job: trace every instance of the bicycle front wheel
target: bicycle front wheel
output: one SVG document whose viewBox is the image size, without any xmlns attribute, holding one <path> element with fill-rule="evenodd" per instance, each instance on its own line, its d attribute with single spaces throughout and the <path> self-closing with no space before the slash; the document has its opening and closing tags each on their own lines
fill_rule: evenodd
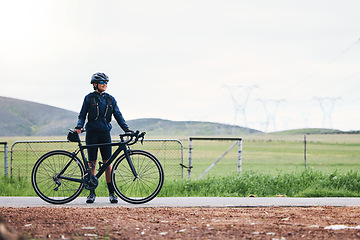
<svg viewBox="0 0 360 240">
<path fill-rule="evenodd" d="M 157 158 L 151 154 L 147 152 L 139 150 L 130 151 L 130 157 L 137 173 L 139 177 L 135 177 L 125 156 L 125 155 L 120 156 L 115 162 L 111 172 L 112 180 L 114 185 L 115 191 L 120 198 L 129 203 L 136 204 L 140 204 L 148 202 L 157 196 L 163 186 L 164 176 L 163 168 Z"/>
<path fill-rule="evenodd" d="M 82 191 L 84 187 L 83 183 L 74 181 L 75 180 L 81 180 L 83 177 L 85 172 L 83 166 L 78 158 L 69 152 L 60 150 L 56 150 L 45 154 L 35 163 L 32 173 L 32 184 L 35 191 L 41 199 L 49 203 L 56 204 L 62 204 L 67 203 L 75 199 Z"/>
</svg>

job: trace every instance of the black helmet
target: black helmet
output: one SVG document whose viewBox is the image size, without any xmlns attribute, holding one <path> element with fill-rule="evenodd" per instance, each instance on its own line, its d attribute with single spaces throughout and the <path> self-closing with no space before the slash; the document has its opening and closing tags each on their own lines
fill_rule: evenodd
<svg viewBox="0 0 360 240">
<path fill-rule="evenodd" d="M 91 78 L 91 84 L 96 83 L 98 83 L 100 81 L 104 81 L 108 82 L 109 80 L 108 76 L 104 73 L 102 73 L 98 72 L 98 73 L 93 74 Z"/>
</svg>

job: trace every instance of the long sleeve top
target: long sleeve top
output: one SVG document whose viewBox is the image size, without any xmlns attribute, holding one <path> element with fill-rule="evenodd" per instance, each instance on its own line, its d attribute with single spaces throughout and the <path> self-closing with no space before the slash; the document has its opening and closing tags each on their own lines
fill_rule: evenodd
<svg viewBox="0 0 360 240">
<path fill-rule="evenodd" d="M 88 115 L 88 121 L 85 126 L 86 131 L 92 131 L 103 132 L 112 130 L 111 119 L 113 115 L 119 125 L 124 131 L 128 131 L 129 128 L 120 111 L 116 101 L 114 97 L 107 93 L 103 93 L 101 94 L 95 91 L 85 96 L 81 110 L 78 117 L 77 128 L 83 128 Z"/>
</svg>

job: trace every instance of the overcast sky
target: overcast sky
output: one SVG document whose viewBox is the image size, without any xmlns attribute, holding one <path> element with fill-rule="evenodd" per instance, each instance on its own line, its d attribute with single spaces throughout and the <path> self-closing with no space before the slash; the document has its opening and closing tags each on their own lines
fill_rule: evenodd
<svg viewBox="0 0 360 240">
<path fill-rule="evenodd" d="M 91 91 L 90 78 L 94 72 L 105 72 L 110 78 L 108 92 L 115 97 L 126 120 L 141 118 L 160 118 L 174 120 L 210 121 L 245 126 L 268 132 L 272 131 L 308 127 L 329 127 L 344 130 L 360 130 L 360 13 L 360 0 L 305 0 L 299 1 L 277 0 L 270 1 L 264 0 L 251 1 L 233 0 L 136 0 L 132 1 L 112 0 L 97 1 L 91 0 L 31 0 L 1 1 L 0 5 L 0 21 L 2 32 L 0 40 L 1 96 L 17 98 L 46 104 L 78 112 L 85 95 Z"/>
</svg>

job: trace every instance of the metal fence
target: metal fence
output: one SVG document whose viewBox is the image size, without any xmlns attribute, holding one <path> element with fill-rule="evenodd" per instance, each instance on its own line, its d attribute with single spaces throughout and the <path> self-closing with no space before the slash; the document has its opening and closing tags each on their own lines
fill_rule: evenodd
<svg viewBox="0 0 360 240">
<path fill-rule="evenodd" d="M 255 135 L 247 136 L 241 145 L 233 145 L 235 141 L 210 140 L 201 140 L 192 137 L 188 139 L 174 140 L 169 139 L 161 140 L 144 139 L 144 146 L 139 143 L 132 146 L 133 149 L 139 149 L 148 151 L 156 155 L 163 165 L 167 179 L 198 179 L 204 172 L 210 176 L 223 176 L 236 171 L 259 171 L 272 174 L 287 173 L 295 171 L 302 171 L 309 168 L 326 172 L 356 170 L 360 170 L 360 134 L 324 135 L 309 135 L 305 136 L 299 135 L 284 136 L 280 135 Z M 30 176 L 34 163 L 41 155 L 52 150 L 61 149 L 72 152 L 77 148 L 77 144 L 61 140 L 63 141 L 31 141 L 15 142 L 11 148 L 9 143 L 8 171 L 5 165 L 5 145 L 0 145 L 0 175 L 7 172 L 13 176 Z M 183 148 L 183 144 L 190 147 Z M 183 153 L 183 149 L 190 150 Z M 190 144 L 191 140 L 195 140 Z M 210 166 L 214 166 L 209 170 Z"/>
<path fill-rule="evenodd" d="M 11 148 L 10 171 L 11 176 L 22 177 L 31 177 L 32 168 L 39 157 L 48 152 L 54 150 L 64 150 L 72 152 L 79 147 L 76 143 L 61 140 L 59 141 L 18 141 L 13 144 Z M 131 149 L 136 150 L 144 150 L 150 152 L 158 158 L 164 169 L 165 177 L 168 179 L 182 179 L 184 174 L 182 166 L 183 162 L 183 145 L 179 140 L 173 139 L 162 139 L 158 140 L 144 140 L 143 145 L 139 143 L 131 146 Z M 113 151 L 115 151 L 116 147 L 112 147 Z M 98 159 L 101 159 L 99 155 Z M 115 142 L 120 140 L 116 140 Z"/>
<path fill-rule="evenodd" d="M 4 147 L 0 149 L 0 174 L 8 174 L 8 167 L 7 169 L 8 163 L 8 143 L 6 142 L 0 142 L 0 145 L 3 145 Z M 3 162 L 2 160 L 3 158 Z"/>
<path fill-rule="evenodd" d="M 240 173 L 242 170 L 242 138 L 229 138 L 207 137 L 189 137 L 188 144 L 188 179 L 200 179 L 206 176 L 224 176 L 235 172 Z"/>
<path fill-rule="evenodd" d="M 198 180 L 204 176 L 221 161 L 225 161 L 230 158 L 229 162 L 231 167 L 229 170 L 235 169 L 231 165 L 237 162 L 237 172 L 240 173 L 242 166 L 242 138 L 228 138 L 206 137 L 189 137 L 189 168 L 190 170 L 187 178 L 191 179 L 192 172 L 191 171 L 193 167 L 193 140 L 206 141 L 206 142 L 213 141 L 217 143 L 213 147 L 220 147 L 220 149 L 217 149 L 216 153 L 209 157 L 211 159 L 211 163 L 209 167 L 198 176 Z M 236 146 L 237 146 L 236 154 L 237 152 L 237 158 L 233 155 L 229 158 L 225 157 L 230 153 L 235 153 L 231 150 Z M 229 142 L 224 144 L 227 147 L 221 150 L 221 146 L 225 142 Z M 211 149 L 205 149 L 206 152 L 211 152 Z M 221 155 L 215 155 L 217 153 L 221 153 Z M 232 142 L 231 146 L 227 144 Z M 200 149 L 196 149 L 201 152 L 201 147 Z M 237 161 L 233 161 L 234 158 Z"/>
</svg>

